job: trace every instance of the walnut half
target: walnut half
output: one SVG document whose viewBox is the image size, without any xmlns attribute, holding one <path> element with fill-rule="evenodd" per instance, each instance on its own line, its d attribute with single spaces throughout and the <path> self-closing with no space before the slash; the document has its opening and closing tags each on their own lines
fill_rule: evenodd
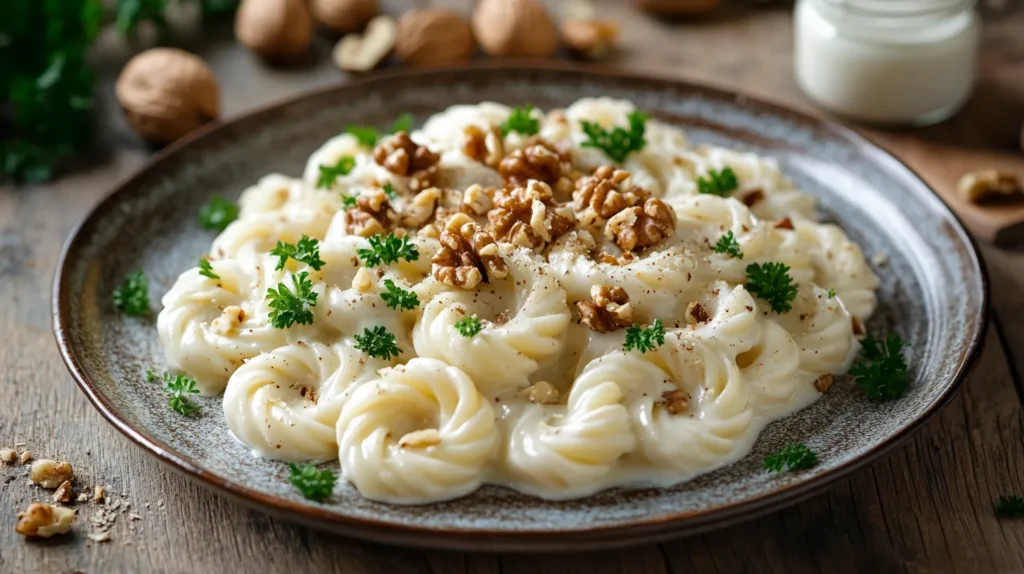
<svg viewBox="0 0 1024 574">
<path fill-rule="evenodd" d="M 500 129 L 492 125 L 486 130 L 474 125 L 470 125 L 464 128 L 463 153 L 467 156 L 493 169 L 497 169 L 504 156 L 504 140 Z"/>
<path fill-rule="evenodd" d="M 494 239 L 488 232 L 482 229 L 467 214 L 457 213 L 448 219 L 440 237 L 441 248 L 432 260 L 432 273 L 435 279 L 449 285 L 469 290 L 475 288 L 479 283 L 507 277 L 507 267 L 501 257 Z"/>
<path fill-rule="evenodd" d="M 1020 180 L 1012 174 L 1001 172 L 994 169 L 988 169 L 975 172 L 970 172 L 963 175 L 959 181 L 958 186 L 959 192 L 964 198 L 973 203 L 980 203 L 996 199 L 1006 199 L 1016 196 L 1020 197 L 1024 191 Z"/>
<path fill-rule="evenodd" d="M 494 198 L 494 208 L 487 213 L 491 230 L 495 237 L 502 241 L 524 247 L 539 248 L 572 229 L 576 222 L 571 209 L 565 205 L 559 205 L 554 201 L 552 188 L 547 184 L 538 180 L 530 180 L 526 187 L 513 187 L 497 192 Z"/>
<path fill-rule="evenodd" d="M 573 166 L 570 155 L 557 149 L 554 145 L 538 137 L 532 137 L 523 148 L 514 151 L 499 162 L 498 171 L 507 184 L 518 187 L 526 186 L 530 180 L 538 180 L 552 187 L 554 191 L 568 195 L 572 189 L 572 180 Z"/>
<path fill-rule="evenodd" d="M 37 502 L 31 504 L 26 511 L 18 514 L 19 520 L 15 528 L 16 532 L 25 536 L 48 538 L 54 535 L 67 533 L 70 529 L 76 514 L 75 510 Z"/>
<path fill-rule="evenodd" d="M 381 139 L 373 151 L 373 157 L 376 163 L 384 167 L 390 172 L 400 176 L 409 177 L 408 187 L 412 191 L 419 191 L 431 186 L 441 157 L 424 146 L 418 145 L 412 140 L 407 132 L 400 131 Z"/>
<path fill-rule="evenodd" d="M 580 313 L 581 321 L 596 332 L 607 333 L 631 325 L 633 321 L 633 312 L 627 292 L 622 287 L 611 287 L 600 285 L 594 285 L 591 289 L 591 296 L 594 303 L 583 301 L 577 302 L 577 307 Z"/>
<path fill-rule="evenodd" d="M 640 206 L 629 207 L 621 211 L 609 220 L 605 228 L 605 235 L 609 240 L 613 240 L 624 251 L 638 251 L 656 244 L 674 233 L 675 229 L 676 218 L 673 208 L 656 198 L 649 198 Z"/>
<path fill-rule="evenodd" d="M 595 222 L 613 217 L 624 209 L 638 205 L 651 196 L 645 189 L 632 185 L 632 173 L 609 166 L 601 166 L 591 175 L 577 180 L 573 198 L 576 209 L 579 213 L 582 222 Z"/>
<path fill-rule="evenodd" d="M 360 195 L 356 200 L 356 206 L 345 210 L 345 225 L 348 233 L 365 237 L 369 237 L 385 233 L 394 227 L 399 218 L 397 214 L 391 207 L 386 194 L 383 189 L 374 189 Z"/>
</svg>

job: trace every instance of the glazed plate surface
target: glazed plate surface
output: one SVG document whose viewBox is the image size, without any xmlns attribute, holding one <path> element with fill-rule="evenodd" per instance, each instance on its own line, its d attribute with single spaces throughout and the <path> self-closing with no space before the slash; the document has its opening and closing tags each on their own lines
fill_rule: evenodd
<svg viewBox="0 0 1024 574">
<path fill-rule="evenodd" d="M 78 385 L 107 419 L 141 447 L 199 482 L 280 516 L 357 537 L 398 544 L 438 548 L 490 550 L 559 550 L 632 544 L 701 531 L 751 517 L 807 497 L 882 453 L 937 411 L 962 382 L 978 354 L 987 319 L 987 279 L 971 240 L 950 211 L 916 175 L 887 153 L 844 128 L 771 105 L 683 82 L 553 65 L 541 67 L 493 66 L 394 74 L 352 82 L 261 110 L 223 125 L 212 126 L 158 154 L 149 165 L 103 200 L 70 236 L 59 264 L 53 291 L 53 326 L 60 351 Z M 766 428 L 748 458 L 671 489 L 616 489 L 571 502 L 546 502 L 491 485 L 457 501 L 414 507 L 391 506 L 362 499 L 350 485 L 342 485 L 325 505 L 306 501 L 287 483 L 287 465 L 256 459 L 227 432 L 220 397 L 200 397 L 201 415 L 185 418 L 167 408 L 167 395 L 143 379 L 144 370 L 164 365 L 154 321 L 162 294 L 206 251 L 215 235 L 198 227 L 196 211 L 214 193 L 233 198 L 263 175 L 274 171 L 298 177 L 310 153 L 350 123 L 387 126 L 403 111 L 414 113 L 417 123 L 452 104 L 495 101 L 511 105 L 533 104 L 543 109 L 566 106 L 581 97 L 601 95 L 629 99 L 658 119 L 685 127 L 692 142 L 718 144 L 776 157 L 789 177 L 818 198 L 824 219 L 838 223 L 863 249 L 882 281 L 879 308 L 868 324 L 870 332 L 896 331 L 909 343 L 910 391 L 902 400 L 882 405 L 870 404 L 843 376 L 817 404 Z M 130 318 L 112 308 L 110 293 L 128 273 L 142 268 L 150 279 L 151 317 Z M 802 441 L 818 453 L 821 463 L 810 471 L 773 476 L 761 469 L 761 459 L 788 441 Z"/>
</svg>

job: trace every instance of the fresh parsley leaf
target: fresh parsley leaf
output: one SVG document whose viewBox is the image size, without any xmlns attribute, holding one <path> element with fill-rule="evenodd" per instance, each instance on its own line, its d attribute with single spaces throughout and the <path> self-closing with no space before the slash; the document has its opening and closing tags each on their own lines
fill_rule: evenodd
<svg viewBox="0 0 1024 574">
<path fill-rule="evenodd" d="M 645 133 L 645 123 L 649 116 L 644 112 L 634 111 L 628 115 L 629 130 L 617 126 L 610 130 L 605 130 L 596 122 L 582 121 L 581 126 L 588 139 L 582 143 L 582 147 L 591 147 L 603 150 L 606 155 L 618 163 L 622 163 L 630 153 L 641 150 L 646 146 Z"/>
<path fill-rule="evenodd" d="M 219 196 L 213 196 L 205 205 L 200 208 L 199 215 L 199 222 L 202 227 L 206 229 L 213 229 L 219 231 L 223 231 L 232 222 L 238 218 L 239 212 L 239 207 L 234 203 Z"/>
<path fill-rule="evenodd" d="M 315 307 L 318 295 L 313 289 L 313 283 L 308 278 L 308 272 L 304 272 L 292 276 L 292 280 L 294 291 L 290 290 L 284 283 L 279 283 L 276 291 L 273 287 L 268 289 L 267 299 L 272 310 L 269 315 L 270 324 L 274 327 L 280 329 L 287 328 L 295 324 L 313 324 L 314 317 L 311 307 Z"/>
<path fill-rule="evenodd" d="M 173 377 L 168 373 L 165 372 L 163 376 L 165 385 L 165 390 L 171 394 L 170 407 L 181 414 L 187 416 L 199 410 L 198 406 L 193 404 L 188 398 L 188 394 L 198 394 L 199 390 L 195 388 L 197 384 L 195 380 L 182 374 L 178 374 Z"/>
<path fill-rule="evenodd" d="M 506 136 L 513 131 L 524 135 L 536 135 L 539 131 L 539 120 L 531 116 L 531 114 L 534 108 L 531 104 L 524 107 L 514 107 L 506 121 L 500 127 L 502 135 Z"/>
<path fill-rule="evenodd" d="M 411 114 L 407 112 L 400 115 L 393 124 L 391 129 L 391 133 L 396 133 L 401 131 L 408 132 L 412 129 L 413 118 Z"/>
<path fill-rule="evenodd" d="M 394 199 L 397 195 L 397 193 L 393 186 L 392 182 L 388 181 L 383 185 L 383 189 L 386 195 L 390 199 Z"/>
<path fill-rule="evenodd" d="M 475 315 L 467 316 L 454 323 L 454 326 L 461 335 L 467 338 L 471 338 L 478 334 L 483 329 L 483 325 Z"/>
<path fill-rule="evenodd" d="M 653 326 L 646 328 L 636 325 L 628 326 L 626 334 L 624 348 L 627 351 L 637 350 L 643 353 L 654 350 L 658 346 L 663 345 L 665 333 L 663 325 L 660 319 L 655 319 Z"/>
<path fill-rule="evenodd" d="M 356 342 L 355 349 L 360 350 L 373 357 L 389 360 L 392 357 L 397 357 L 401 352 L 396 343 L 396 337 L 383 326 L 378 325 L 372 329 L 364 327 L 363 334 L 354 336 Z"/>
<path fill-rule="evenodd" d="M 278 240 L 276 245 L 269 255 L 280 257 L 275 270 L 283 270 L 289 257 L 299 262 L 306 264 L 318 272 L 325 263 L 319 258 L 319 244 L 318 240 L 310 238 L 304 233 L 296 245 L 290 244 Z"/>
<path fill-rule="evenodd" d="M 219 275 L 214 272 L 210 261 L 204 257 L 199 259 L 199 274 L 206 277 L 213 279 L 220 279 Z"/>
<path fill-rule="evenodd" d="M 795 298 L 798 292 L 798 286 L 792 283 L 792 279 L 789 275 L 790 268 L 783 263 L 775 262 L 771 262 L 763 264 L 756 263 L 746 266 L 746 271 L 748 283 L 746 287 L 749 292 L 769 303 L 773 312 L 780 314 L 791 310 L 791 303 Z"/>
<path fill-rule="evenodd" d="M 143 271 L 140 270 L 129 275 L 120 286 L 113 291 L 113 301 L 115 308 L 131 316 L 139 316 L 149 313 L 148 281 Z"/>
<path fill-rule="evenodd" d="M 834 289 L 830 287 L 827 291 L 827 299 L 832 299 L 834 298 L 836 294 Z"/>
<path fill-rule="evenodd" d="M 764 457 L 763 465 L 765 469 L 774 472 L 781 472 L 785 470 L 792 471 L 809 469 L 818 463 L 818 458 L 816 454 L 804 444 L 789 442 L 777 454 Z"/>
<path fill-rule="evenodd" d="M 856 382 L 867 397 L 873 401 L 880 402 L 898 399 L 905 394 L 908 384 L 907 366 L 902 351 L 905 344 L 898 335 L 888 335 L 884 342 L 869 335 L 863 339 L 861 358 L 850 371 Z"/>
<path fill-rule="evenodd" d="M 1008 518 L 1024 518 L 1024 498 L 1014 495 L 1000 496 L 997 504 L 995 507 L 995 513 L 997 517 Z"/>
<path fill-rule="evenodd" d="M 392 233 L 386 236 L 377 235 L 369 238 L 370 249 L 360 248 L 357 252 L 358 256 L 366 266 L 371 268 L 381 264 L 388 265 L 395 263 L 401 258 L 411 262 L 419 259 L 419 253 L 415 244 L 411 243 L 409 236 L 397 237 Z"/>
<path fill-rule="evenodd" d="M 698 189 L 699 193 L 727 197 L 740 186 L 736 175 L 731 167 L 726 167 L 720 171 L 712 169 L 708 170 L 706 177 L 702 176 L 697 178 Z"/>
<path fill-rule="evenodd" d="M 145 372 L 145 381 L 148 383 L 152 383 L 156 381 L 159 377 L 156 372 L 151 369 L 147 369 Z"/>
<path fill-rule="evenodd" d="M 381 298 L 385 301 L 387 307 L 394 309 L 411 310 L 415 308 L 420 304 L 417 295 L 413 292 L 404 290 L 396 285 L 392 279 L 385 279 L 384 284 L 387 291 L 381 294 Z"/>
<path fill-rule="evenodd" d="M 352 208 L 357 206 L 357 197 L 352 195 L 346 194 L 342 194 L 342 198 L 343 204 L 346 209 Z"/>
<path fill-rule="evenodd" d="M 289 482 L 306 498 L 320 503 L 332 495 L 338 477 L 330 469 L 318 470 L 315 465 L 297 465 L 291 462 L 289 466 L 290 471 Z"/>
<path fill-rule="evenodd" d="M 324 165 L 318 166 L 319 173 L 316 188 L 329 189 L 335 182 L 338 177 L 349 174 L 355 166 L 355 159 L 350 156 L 341 156 L 334 166 Z"/>
<path fill-rule="evenodd" d="M 367 126 L 350 125 L 346 128 L 346 132 L 354 136 L 358 141 L 362 145 L 369 148 L 373 148 L 376 144 L 379 138 L 379 133 L 375 128 Z"/>
<path fill-rule="evenodd" d="M 743 255 L 740 249 L 740 246 L 734 235 L 734 233 L 730 230 L 719 239 L 715 246 L 714 251 L 721 254 L 727 254 L 738 259 L 742 259 Z"/>
</svg>

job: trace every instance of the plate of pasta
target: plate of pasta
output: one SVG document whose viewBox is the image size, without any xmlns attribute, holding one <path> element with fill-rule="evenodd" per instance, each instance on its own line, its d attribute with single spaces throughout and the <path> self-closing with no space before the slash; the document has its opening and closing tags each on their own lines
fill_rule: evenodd
<svg viewBox="0 0 1024 574">
<path fill-rule="evenodd" d="M 700 531 L 807 497 L 883 452 L 932 414 L 951 396 L 976 358 L 987 315 L 987 280 L 971 240 L 953 215 L 916 175 L 884 151 L 844 128 L 764 103 L 684 82 L 573 68 L 502 65 L 382 75 L 318 92 L 203 131 L 167 149 L 97 206 L 68 239 L 54 284 L 54 332 L 69 371 L 103 416 L 143 448 L 202 483 L 286 518 L 381 542 L 466 549 L 558 549 L 629 544 Z"/>
</svg>

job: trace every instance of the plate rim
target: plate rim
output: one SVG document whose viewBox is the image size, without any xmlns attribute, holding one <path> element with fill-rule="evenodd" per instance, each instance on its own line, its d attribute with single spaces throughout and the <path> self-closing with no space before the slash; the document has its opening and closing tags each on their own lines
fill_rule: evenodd
<svg viewBox="0 0 1024 574">
<path fill-rule="evenodd" d="M 151 155 L 138 169 L 119 181 L 74 226 L 64 241 L 55 269 L 51 292 L 51 326 L 59 353 L 73 379 L 102 417 L 132 442 L 193 481 L 247 505 L 285 519 L 363 539 L 412 547 L 461 550 L 544 551 L 625 546 L 694 534 L 754 518 L 818 494 L 850 474 L 865 467 L 903 442 L 951 401 L 980 360 L 990 321 L 990 278 L 975 239 L 965 229 L 960 218 L 919 173 L 877 141 L 828 118 L 734 90 L 694 80 L 600 66 L 547 62 L 502 61 L 419 69 L 396 69 L 347 80 L 266 103 L 226 120 L 215 120 Z M 573 72 L 597 81 L 615 80 L 662 86 L 791 118 L 824 130 L 852 144 L 876 162 L 893 162 L 936 198 L 954 225 L 953 230 L 964 246 L 980 282 L 980 307 L 970 322 L 979 326 L 969 340 L 964 357 L 941 396 L 919 415 L 905 423 L 891 438 L 815 477 L 786 484 L 749 499 L 622 524 L 566 529 L 539 528 L 504 530 L 450 526 L 417 526 L 345 515 L 326 507 L 308 506 L 262 492 L 206 470 L 161 441 L 144 433 L 123 418 L 90 378 L 69 341 L 70 310 L 65 285 L 71 264 L 68 256 L 82 240 L 82 229 L 130 192 L 135 184 L 191 145 L 224 131 L 257 121 L 284 108 L 331 95 L 342 99 L 346 92 L 398 79 L 456 74 L 493 73 L 503 71 L 527 75 L 532 72 Z"/>
</svg>

